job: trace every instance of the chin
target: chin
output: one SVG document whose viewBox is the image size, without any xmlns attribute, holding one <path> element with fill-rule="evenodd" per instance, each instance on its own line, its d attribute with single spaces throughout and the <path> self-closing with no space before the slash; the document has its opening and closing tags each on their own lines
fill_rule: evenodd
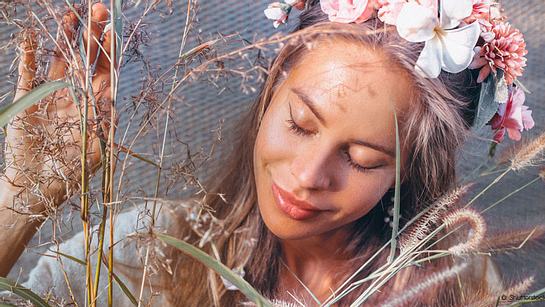
<svg viewBox="0 0 545 307">
<path fill-rule="evenodd" d="M 277 223 L 276 221 L 271 222 L 266 219 L 263 219 L 265 225 L 269 231 L 277 237 L 282 240 L 298 240 L 308 238 L 316 234 L 313 231 L 305 232 L 300 231 L 300 227 L 298 230 L 295 230 L 294 227 L 288 227 L 284 224 Z"/>
<path fill-rule="evenodd" d="M 323 229 L 317 221 L 317 219 L 314 219 L 302 221 L 294 220 L 283 213 L 277 206 L 274 199 L 272 197 L 267 200 L 258 201 L 258 204 L 260 215 L 265 225 L 269 230 L 272 233 L 281 240 L 295 240 L 308 238 L 320 233 L 319 229 Z"/>
</svg>

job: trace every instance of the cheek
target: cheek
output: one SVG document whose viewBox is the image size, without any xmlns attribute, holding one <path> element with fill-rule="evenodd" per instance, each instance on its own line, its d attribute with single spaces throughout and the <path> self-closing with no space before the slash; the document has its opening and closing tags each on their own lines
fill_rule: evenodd
<svg viewBox="0 0 545 307">
<path fill-rule="evenodd" d="M 264 116 L 256 138 L 254 153 L 255 162 L 264 166 L 265 165 L 283 159 L 288 158 L 293 151 L 293 147 L 295 143 L 292 135 L 290 135 L 285 124 L 285 120 L 282 116 L 281 112 L 277 112 L 273 109 L 267 111 Z"/>
<path fill-rule="evenodd" d="M 345 190 L 338 194 L 336 201 L 339 204 L 344 204 L 340 210 L 345 218 L 350 218 L 351 220 L 355 220 L 369 212 L 379 202 L 383 195 L 387 192 L 393 181 L 394 175 L 391 171 L 386 171 L 385 171 L 353 175 L 354 178 L 349 178 L 347 181 L 348 183 Z"/>
</svg>

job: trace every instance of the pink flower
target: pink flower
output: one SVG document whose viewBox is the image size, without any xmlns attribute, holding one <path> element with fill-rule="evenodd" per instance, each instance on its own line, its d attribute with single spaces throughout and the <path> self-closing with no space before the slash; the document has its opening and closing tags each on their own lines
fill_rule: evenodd
<svg viewBox="0 0 545 307">
<path fill-rule="evenodd" d="M 472 0 L 473 4 L 473 9 L 471 15 L 464 20 L 468 24 L 478 20 L 481 24 L 490 25 L 489 20 L 490 20 L 491 6 L 496 3 L 491 0 Z"/>
<path fill-rule="evenodd" d="M 532 129 L 535 123 L 531 115 L 532 111 L 528 107 L 523 105 L 525 101 L 525 95 L 523 91 L 517 88 L 512 88 L 509 94 L 509 97 L 507 102 L 500 105 L 499 109 L 490 122 L 492 129 L 496 130 L 494 137 L 494 141 L 498 142 L 498 143 L 502 141 L 506 131 L 510 139 L 517 141 L 521 140 L 521 133 L 524 129 L 527 130 Z"/>
<path fill-rule="evenodd" d="M 374 12 L 375 0 L 321 0 L 320 3 L 322 11 L 328 15 L 330 21 L 334 22 L 349 23 L 353 22 L 358 23 L 362 23 L 369 19 Z"/>
<path fill-rule="evenodd" d="M 378 14 L 378 18 L 383 22 L 387 24 L 395 25 L 399 14 L 403 6 L 407 2 L 404 0 L 377 0 Z"/>
<path fill-rule="evenodd" d="M 471 69 L 481 68 L 477 82 L 481 82 L 485 80 L 491 71 L 496 72 L 497 69 L 503 69 L 506 82 L 510 86 L 518 76 L 522 75 L 523 69 L 526 65 L 526 58 L 524 57 L 527 53 L 526 46 L 522 33 L 517 29 L 513 27 L 507 22 L 492 22 L 488 31 L 483 33 L 483 38 L 485 38 L 485 44 L 481 47 L 475 47 L 475 56 L 470 66 Z"/>
</svg>

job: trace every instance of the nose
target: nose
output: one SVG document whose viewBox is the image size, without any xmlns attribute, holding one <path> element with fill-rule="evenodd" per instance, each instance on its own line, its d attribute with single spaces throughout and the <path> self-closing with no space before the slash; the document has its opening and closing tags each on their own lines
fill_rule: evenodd
<svg viewBox="0 0 545 307">
<path fill-rule="evenodd" d="M 323 150 L 310 150 L 306 149 L 302 154 L 298 154 L 292 162 L 290 168 L 291 173 L 297 181 L 300 188 L 312 190 L 325 190 L 331 187 L 332 179 L 328 166 L 328 159 L 329 155 L 327 151 Z"/>
</svg>

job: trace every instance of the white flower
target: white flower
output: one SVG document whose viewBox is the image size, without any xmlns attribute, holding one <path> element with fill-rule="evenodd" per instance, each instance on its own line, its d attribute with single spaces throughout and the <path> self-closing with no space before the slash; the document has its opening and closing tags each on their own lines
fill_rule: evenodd
<svg viewBox="0 0 545 307">
<path fill-rule="evenodd" d="M 273 20 L 273 26 L 276 28 L 281 24 L 287 23 L 288 16 L 291 9 L 292 2 L 296 1 L 288 1 L 289 3 L 274 2 L 268 5 L 268 8 L 264 10 L 264 14 L 268 19 Z"/>
<path fill-rule="evenodd" d="M 481 30 L 477 22 L 457 28 L 463 19 L 469 16 L 472 11 L 472 0 L 442 0 L 440 4 L 441 12 L 439 19 L 435 5 L 425 5 L 414 2 L 409 2 L 404 5 L 396 21 L 397 30 L 400 36 L 411 42 L 425 42 L 425 46 L 420 55 L 415 66 L 416 71 L 425 77 L 434 78 L 438 77 L 442 69 L 451 73 L 457 73 L 467 68 L 473 59 L 474 53 L 473 49 L 478 41 Z"/>
</svg>

